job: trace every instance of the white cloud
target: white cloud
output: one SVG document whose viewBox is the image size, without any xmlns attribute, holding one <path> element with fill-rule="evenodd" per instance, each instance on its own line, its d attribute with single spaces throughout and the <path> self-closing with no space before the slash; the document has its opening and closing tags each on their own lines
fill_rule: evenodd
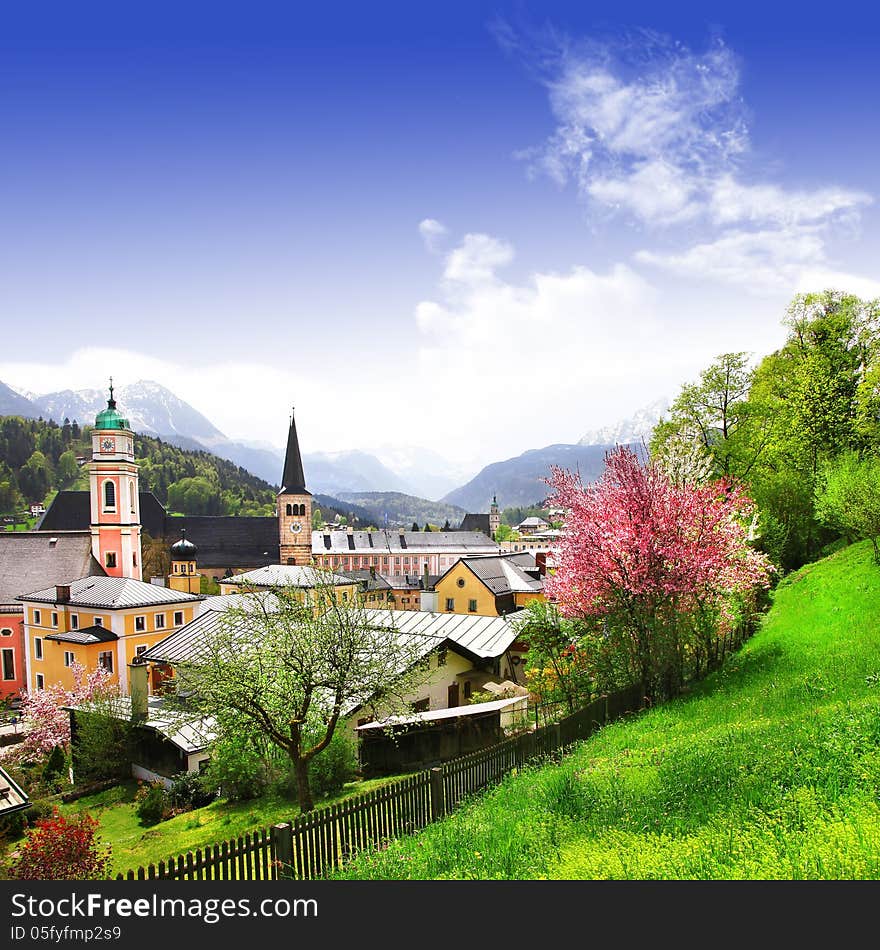
<svg viewBox="0 0 880 950">
<path fill-rule="evenodd" d="M 509 244 L 485 234 L 474 233 L 465 235 L 461 244 L 450 252 L 446 259 L 444 275 L 446 280 L 464 284 L 480 284 L 493 280 L 497 269 L 510 263 L 514 256 L 513 247 Z"/>
<path fill-rule="evenodd" d="M 490 443 L 512 428 L 519 432 L 518 451 L 555 441 L 574 442 L 591 419 L 604 420 L 621 414 L 620 405 L 643 405 L 669 386 L 670 362 L 662 359 L 663 350 L 675 348 L 671 337 L 663 335 L 654 289 L 631 268 L 621 263 L 602 274 L 582 265 L 563 272 L 536 272 L 523 282 L 504 281 L 497 271 L 513 257 L 513 247 L 490 235 L 467 235 L 450 254 L 435 298 L 419 302 L 414 315 L 422 337 L 419 359 L 419 397 L 431 411 L 431 428 L 443 444 Z"/>
<path fill-rule="evenodd" d="M 666 254 L 643 250 L 636 253 L 635 258 L 638 262 L 663 268 L 679 276 L 694 280 L 713 280 L 736 284 L 753 293 L 774 293 L 790 289 L 805 268 L 818 266 L 824 258 L 824 243 L 818 234 L 805 228 L 792 228 L 757 231 L 733 231 L 714 241 L 696 245 L 680 253 Z"/>
<path fill-rule="evenodd" d="M 697 190 L 695 183 L 677 167 L 660 160 L 654 160 L 637 165 L 628 177 L 595 178 L 587 184 L 586 189 L 589 195 L 603 204 L 613 208 L 625 208 L 644 220 L 662 220 L 670 224 L 694 218 L 700 211 L 699 203 L 694 200 Z"/>
<path fill-rule="evenodd" d="M 562 185 L 573 178 L 582 196 L 601 206 L 622 209 L 649 223 L 669 225 L 691 218 L 705 206 L 707 182 L 728 168 L 734 156 L 746 151 L 748 138 L 738 91 L 739 72 L 735 56 L 720 42 L 700 56 L 659 36 L 642 34 L 639 44 L 595 44 L 559 54 L 554 74 L 547 82 L 551 108 L 558 125 L 543 148 L 526 153 L 537 166 Z"/>
<path fill-rule="evenodd" d="M 768 294 L 792 285 L 805 269 L 827 265 L 827 244 L 835 226 L 857 227 L 861 212 L 873 199 L 865 192 L 830 184 L 812 189 L 792 189 L 762 179 L 748 170 L 749 134 L 739 89 L 740 73 L 737 57 L 720 41 L 701 54 L 661 36 L 643 32 L 633 41 L 561 43 L 554 55 L 544 58 L 549 104 L 558 126 L 542 148 L 528 151 L 532 171 L 539 168 L 562 186 L 572 181 L 593 212 L 620 213 L 646 225 L 670 228 L 687 224 L 690 246 L 673 253 L 644 249 L 635 255 L 636 262 L 661 267 L 678 275 L 741 284 L 750 291 Z"/>
<path fill-rule="evenodd" d="M 773 184 L 744 185 L 730 175 L 723 175 L 711 185 L 710 212 L 715 222 L 724 225 L 746 222 L 756 224 L 774 224 L 784 228 L 799 225 L 825 223 L 837 216 L 856 213 L 858 209 L 871 203 L 871 196 L 866 193 L 835 187 L 822 188 L 815 191 L 787 191 Z"/>
<path fill-rule="evenodd" d="M 441 243 L 448 233 L 448 229 L 440 222 L 435 219 L 429 218 L 425 218 L 419 224 L 419 231 L 427 249 L 433 253 L 438 252 Z"/>
</svg>

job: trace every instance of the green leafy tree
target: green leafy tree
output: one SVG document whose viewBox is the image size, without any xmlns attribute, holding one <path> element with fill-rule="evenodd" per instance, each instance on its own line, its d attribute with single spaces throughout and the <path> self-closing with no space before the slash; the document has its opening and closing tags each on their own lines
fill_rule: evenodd
<svg viewBox="0 0 880 950">
<path fill-rule="evenodd" d="M 520 638 L 529 645 L 526 656 L 525 675 L 530 688 L 542 705 L 563 703 L 568 713 L 572 713 L 589 701 L 597 683 L 595 668 L 590 660 L 585 637 L 586 627 L 582 622 L 562 616 L 554 604 L 541 601 L 533 601 L 525 607 L 527 616 L 520 629 Z"/>
<path fill-rule="evenodd" d="M 358 601 L 340 601 L 331 585 L 320 584 L 307 603 L 299 591 L 283 588 L 246 595 L 240 605 L 228 609 L 195 658 L 176 667 L 175 685 L 192 697 L 188 702 L 214 719 L 221 736 L 259 733 L 289 757 L 295 777 L 300 808 L 305 812 L 314 806 L 309 774 L 311 762 L 329 746 L 337 729 L 359 704 L 367 702 L 389 714 L 408 710 L 407 698 L 428 673 L 423 661 L 426 645 L 417 637 L 402 638 L 394 633 L 391 620 L 378 624 Z"/>
<path fill-rule="evenodd" d="M 59 457 L 56 469 L 56 482 L 59 487 L 64 487 L 72 482 L 78 476 L 79 470 L 74 452 L 69 449 L 62 453 Z"/>
<path fill-rule="evenodd" d="M 45 497 L 51 486 L 52 480 L 48 462 L 44 454 L 39 451 L 34 451 L 20 471 L 18 477 L 19 487 L 28 502 L 41 502 Z"/>
<path fill-rule="evenodd" d="M 880 457 L 860 458 L 856 452 L 848 452 L 827 463 L 820 473 L 817 490 L 816 513 L 820 520 L 830 527 L 839 531 L 851 541 L 858 539 L 870 539 L 873 546 L 875 561 L 880 564 Z"/>
</svg>

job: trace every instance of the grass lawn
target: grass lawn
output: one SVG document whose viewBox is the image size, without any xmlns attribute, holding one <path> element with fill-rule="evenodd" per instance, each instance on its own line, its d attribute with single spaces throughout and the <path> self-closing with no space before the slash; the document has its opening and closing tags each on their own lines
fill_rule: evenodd
<svg viewBox="0 0 880 950">
<path fill-rule="evenodd" d="M 688 695 L 629 720 L 607 726 L 558 762 L 513 775 L 445 820 L 376 854 L 363 855 L 339 875 L 352 878 L 469 879 L 862 879 L 880 879 L 880 567 L 874 563 L 869 541 L 845 549 L 782 580 L 757 634 L 721 670 L 694 686 Z"/>
<path fill-rule="evenodd" d="M 299 813 L 298 805 L 288 798 L 267 796 L 252 801 L 232 802 L 221 800 L 148 827 L 142 825 L 136 813 L 134 798 L 138 783 L 132 781 L 61 806 L 59 810 L 67 815 L 86 811 L 99 821 L 99 833 L 102 841 L 112 846 L 112 875 L 164 860 L 187 851 L 213 844 L 296 817 Z M 340 797 L 319 801 L 318 806 L 370 790 L 394 778 L 348 783 Z"/>
</svg>

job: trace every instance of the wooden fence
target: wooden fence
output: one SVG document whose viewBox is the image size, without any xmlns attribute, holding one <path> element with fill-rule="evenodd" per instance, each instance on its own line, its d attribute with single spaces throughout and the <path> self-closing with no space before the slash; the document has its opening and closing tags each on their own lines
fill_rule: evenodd
<svg viewBox="0 0 880 950">
<path fill-rule="evenodd" d="M 643 691 L 639 685 L 598 699 L 559 722 L 508 739 L 496 745 L 406 777 L 378 789 L 255 832 L 118 875 L 117 879 L 239 880 L 318 879 L 338 869 L 358 853 L 381 848 L 392 839 L 418 831 L 452 811 L 464 799 L 500 781 L 507 773 L 528 763 L 557 755 L 573 743 L 587 737 L 607 722 L 643 707 Z"/>
</svg>

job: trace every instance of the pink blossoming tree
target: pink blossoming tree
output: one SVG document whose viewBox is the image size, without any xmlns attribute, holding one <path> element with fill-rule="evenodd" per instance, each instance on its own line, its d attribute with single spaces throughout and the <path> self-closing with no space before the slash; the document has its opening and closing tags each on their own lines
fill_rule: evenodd
<svg viewBox="0 0 880 950">
<path fill-rule="evenodd" d="M 719 659 L 718 645 L 733 625 L 739 623 L 755 590 L 768 585 L 772 564 L 749 545 L 747 529 L 754 507 L 738 487 L 724 480 L 696 485 L 670 479 L 658 465 L 643 463 L 627 448 L 619 447 L 607 454 L 605 471 L 598 482 L 584 486 L 577 474 L 554 467 L 548 480 L 553 490 L 550 502 L 569 511 L 556 555 L 557 569 L 547 585 L 548 595 L 556 600 L 563 615 L 585 619 L 606 639 L 613 638 L 627 659 L 631 674 L 643 683 L 649 701 L 673 694 L 682 684 L 686 667 L 702 654 L 708 664 Z"/>
<path fill-rule="evenodd" d="M 58 745 L 67 751 L 70 743 L 70 718 L 66 707 L 108 699 L 118 694 L 118 688 L 111 680 L 111 675 L 102 668 L 89 671 L 79 663 L 73 663 L 71 669 L 75 684 L 71 691 L 58 684 L 53 684 L 44 689 L 23 693 L 22 717 L 28 732 L 15 751 L 16 758 L 25 759 L 50 753 Z"/>
</svg>

